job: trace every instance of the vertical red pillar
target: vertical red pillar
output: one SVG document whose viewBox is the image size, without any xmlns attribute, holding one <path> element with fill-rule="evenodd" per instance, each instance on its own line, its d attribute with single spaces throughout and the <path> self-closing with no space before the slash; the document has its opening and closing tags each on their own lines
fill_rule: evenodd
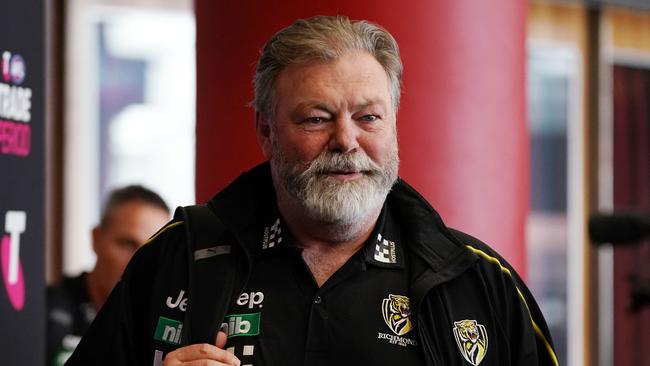
<svg viewBox="0 0 650 366">
<path fill-rule="evenodd" d="M 262 160 L 254 135 L 254 113 L 247 105 L 252 98 L 251 80 L 259 50 L 268 37 L 297 18 L 321 14 L 325 15 L 342 14 L 354 19 L 366 19 L 379 23 L 390 31 L 399 43 L 405 68 L 401 109 L 398 118 L 401 164 L 400 174 L 423 194 L 442 215 L 448 224 L 479 237 L 501 252 L 521 273 L 525 272 L 525 240 L 524 229 L 528 203 L 528 137 L 525 119 L 525 21 L 526 3 L 518 0 L 505 0 L 498 3 L 466 0 L 405 2 L 392 0 L 327 1 L 311 2 L 294 0 L 257 2 L 196 0 L 197 32 L 197 201 L 204 201 L 244 170 Z"/>
</svg>

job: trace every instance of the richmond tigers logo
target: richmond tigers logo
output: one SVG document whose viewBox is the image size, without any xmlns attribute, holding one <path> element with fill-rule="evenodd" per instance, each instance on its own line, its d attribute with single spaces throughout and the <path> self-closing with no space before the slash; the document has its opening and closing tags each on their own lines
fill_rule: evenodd
<svg viewBox="0 0 650 366">
<path fill-rule="evenodd" d="M 475 366 L 479 365 L 484 358 L 486 354 L 488 346 L 488 338 L 485 326 L 478 324 L 476 320 L 462 320 L 460 321 L 454 322 L 453 332 L 459 349 L 464 358 L 470 363 Z"/>
<path fill-rule="evenodd" d="M 410 302 L 409 298 L 405 296 L 389 294 L 388 298 L 382 300 L 382 312 L 385 322 L 394 333 L 399 336 L 404 335 L 413 329 L 414 325 L 410 317 L 411 313 L 410 308 Z"/>
</svg>

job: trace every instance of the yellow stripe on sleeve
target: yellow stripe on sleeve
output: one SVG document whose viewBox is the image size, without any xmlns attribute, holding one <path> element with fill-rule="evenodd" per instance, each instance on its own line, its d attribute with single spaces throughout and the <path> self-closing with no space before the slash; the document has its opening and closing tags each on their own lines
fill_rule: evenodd
<svg viewBox="0 0 650 366">
<path fill-rule="evenodd" d="M 547 350 L 553 361 L 555 366 L 559 366 L 556 355 L 549 341 L 548 341 L 539 327 L 533 319 L 530 310 L 526 301 L 522 293 L 515 283 L 515 287 L 519 296 L 523 302 L 525 306 L 529 316 L 531 322 L 536 334 L 543 342 Z M 500 263 L 499 259 L 489 255 L 483 251 L 475 248 L 467 244 L 466 247 L 476 254 L 485 259 L 499 266 L 502 272 L 508 275 L 512 280 L 512 275 L 511 271 Z"/>
</svg>

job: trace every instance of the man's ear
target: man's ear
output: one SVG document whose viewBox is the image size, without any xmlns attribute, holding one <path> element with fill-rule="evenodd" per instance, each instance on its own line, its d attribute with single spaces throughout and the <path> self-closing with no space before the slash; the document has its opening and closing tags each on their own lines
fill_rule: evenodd
<svg viewBox="0 0 650 366">
<path fill-rule="evenodd" d="M 270 159 L 272 154 L 271 131 L 270 122 L 268 118 L 264 115 L 257 111 L 255 115 L 256 123 L 256 134 L 258 142 L 261 148 L 264 155 L 267 159 Z"/>
<path fill-rule="evenodd" d="M 93 250 L 97 255 L 99 242 L 101 241 L 101 235 L 102 235 L 100 226 L 99 225 L 95 227 L 94 227 L 92 231 L 92 244 Z"/>
</svg>

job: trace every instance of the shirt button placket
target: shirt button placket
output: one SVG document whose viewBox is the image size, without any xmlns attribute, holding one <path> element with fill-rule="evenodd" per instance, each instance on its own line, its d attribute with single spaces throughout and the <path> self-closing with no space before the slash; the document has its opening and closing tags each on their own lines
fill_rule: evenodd
<svg viewBox="0 0 650 366">
<path fill-rule="evenodd" d="M 322 296 L 316 295 L 313 299 L 311 308 L 307 333 L 305 360 L 305 365 L 316 366 L 327 365 L 329 357 L 329 339 L 328 318 L 327 309 Z"/>
</svg>

